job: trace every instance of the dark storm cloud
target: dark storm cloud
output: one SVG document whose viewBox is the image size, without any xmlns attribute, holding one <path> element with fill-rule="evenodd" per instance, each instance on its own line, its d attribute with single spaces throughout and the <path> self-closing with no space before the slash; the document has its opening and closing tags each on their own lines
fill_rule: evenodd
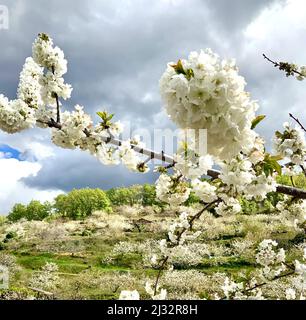
<svg viewBox="0 0 306 320">
<path fill-rule="evenodd" d="M 248 60 L 239 56 L 242 46 L 240 42 L 242 29 L 266 7 L 276 1 L 230 0 L 147 1 L 143 0 L 102 1 L 64 0 L 19 0 L 11 1 L 0 0 L 10 8 L 10 30 L 0 33 L 2 48 L 0 56 L 0 91 L 11 97 L 15 95 L 18 75 L 26 56 L 31 55 L 31 45 L 38 32 L 48 32 L 54 39 L 56 44 L 64 50 L 69 63 L 69 70 L 65 80 L 74 87 L 72 98 L 64 106 L 70 108 L 76 103 L 84 105 L 87 111 L 93 115 L 103 107 L 116 113 L 116 119 L 130 120 L 136 126 L 151 128 L 159 124 L 156 114 L 160 112 L 161 106 L 158 89 L 158 81 L 168 62 L 186 56 L 190 51 L 210 47 L 223 55 L 237 56 L 242 65 L 242 72 L 247 75 Z M 154 181 L 151 174 L 143 176 L 130 173 L 122 167 L 111 168 L 102 166 L 97 160 L 83 153 L 69 150 L 65 151 L 54 148 L 54 158 L 43 161 L 41 171 L 34 177 L 25 178 L 24 182 L 29 186 L 44 189 L 56 189 L 67 190 L 84 187 L 98 187 L 107 188 L 117 185 L 123 185 Z M 260 85 L 255 69 L 248 73 L 250 82 L 249 90 Z M 20 140 L 0 134 L 0 143 L 6 143 L 5 139 L 20 146 Z M 40 131 L 34 131 L 38 135 L 32 138 L 40 141 Z M 31 133 L 20 134 L 28 141 Z M 143 98 L 148 93 L 151 98 L 148 102 Z M 44 144 L 51 145 L 44 135 Z M 165 119 L 163 126 L 168 125 Z"/>
<path fill-rule="evenodd" d="M 49 190 L 58 190 L 68 191 L 74 188 L 95 188 L 108 189 L 114 186 L 124 186 L 136 184 L 152 183 L 156 180 L 157 176 L 155 173 L 151 172 L 147 174 L 141 175 L 137 173 L 128 172 L 123 166 L 117 166 L 113 170 L 111 166 L 106 169 L 94 158 L 88 154 L 80 151 L 74 151 L 68 150 L 66 151 L 59 151 L 59 152 L 54 160 L 49 158 L 45 161 L 42 162 L 42 169 L 39 171 L 38 176 L 32 176 L 22 179 L 22 181 L 29 185 L 38 189 Z"/>
</svg>

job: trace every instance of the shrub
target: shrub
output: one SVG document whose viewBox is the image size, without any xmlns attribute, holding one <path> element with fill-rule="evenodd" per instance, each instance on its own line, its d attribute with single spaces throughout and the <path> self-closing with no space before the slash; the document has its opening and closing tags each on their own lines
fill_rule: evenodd
<svg viewBox="0 0 306 320">
<path fill-rule="evenodd" d="M 111 189 L 106 192 L 109 199 L 114 206 L 128 205 L 132 206 L 136 204 L 141 204 L 142 200 L 142 196 L 141 191 L 142 187 L 140 186 L 130 186 L 132 187 L 124 188 L 115 188 Z"/>
<path fill-rule="evenodd" d="M 52 208 L 51 204 L 48 202 L 46 202 L 43 204 L 38 201 L 34 200 L 30 202 L 30 203 L 27 207 L 26 212 L 26 216 L 27 220 L 42 220 L 47 217 L 51 214 Z"/>
<path fill-rule="evenodd" d="M 4 224 L 5 223 L 7 218 L 5 216 L 1 216 L 0 214 L 0 226 Z"/>
<path fill-rule="evenodd" d="M 15 222 L 23 218 L 24 218 L 30 221 L 31 220 L 42 220 L 51 214 L 52 208 L 51 204 L 49 202 L 41 203 L 38 201 L 34 200 L 30 202 L 28 206 L 22 205 L 24 204 L 16 204 L 11 211 L 8 216 L 8 220 L 14 222 Z"/>
<path fill-rule="evenodd" d="M 142 188 L 142 205 L 145 206 L 151 206 L 156 205 L 160 207 L 163 206 L 161 202 L 157 199 L 156 194 L 156 189 L 154 185 L 145 184 Z"/>
<path fill-rule="evenodd" d="M 124 188 L 114 188 L 110 189 L 106 192 L 113 206 L 125 206 L 123 205 L 133 206 L 138 204 L 144 206 L 152 206 L 156 205 L 162 208 L 163 204 L 156 198 L 156 194 L 155 185 L 145 184 L 143 185 L 137 185 Z"/>
<path fill-rule="evenodd" d="M 26 217 L 27 207 L 25 205 L 18 203 L 19 204 L 15 204 L 8 216 L 8 220 L 14 222 Z"/>
<path fill-rule="evenodd" d="M 84 189 L 76 190 L 76 189 L 65 195 L 61 195 L 56 198 L 54 207 L 56 211 L 67 217 L 74 219 L 79 219 L 84 218 L 90 215 L 97 210 L 104 210 L 110 213 L 111 209 L 111 205 L 110 201 L 105 192 L 99 189 Z"/>
</svg>

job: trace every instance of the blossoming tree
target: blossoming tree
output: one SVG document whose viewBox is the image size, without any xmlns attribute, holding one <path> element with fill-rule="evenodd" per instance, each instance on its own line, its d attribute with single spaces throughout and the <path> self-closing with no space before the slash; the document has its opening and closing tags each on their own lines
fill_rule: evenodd
<svg viewBox="0 0 306 320">
<path fill-rule="evenodd" d="M 162 164 L 155 168 L 160 174 L 156 184 L 156 194 L 159 199 L 173 206 L 178 214 L 178 219 L 170 226 L 167 238 L 159 242 L 158 254 L 153 254 L 151 263 L 159 270 L 154 283 L 146 282 L 145 291 L 154 299 L 165 299 L 167 292 L 159 286 L 159 280 L 163 270 L 172 268 L 171 259 L 172 253 L 180 246 L 199 237 L 199 232 L 193 230 L 194 223 L 205 213 L 209 212 L 216 217 L 236 214 L 241 211 L 240 198 L 264 200 L 269 192 L 279 192 L 285 194 L 284 201 L 278 203 L 277 209 L 288 215 L 294 214 L 296 224 L 305 222 L 306 204 L 306 190 L 276 184 L 276 177 L 284 171 L 291 176 L 300 171 L 306 175 L 306 152 L 305 129 L 299 121 L 291 115 L 296 123 L 294 127 L 285 122 L 283 132 L 277 131 L 274 138 L 274 155 L 267 153 L 264 139 L 253 130 L 265 116 L 256 116 L 258 105 L 245 90 L 245 80 L 239 73 L 234 60 L 222 60 L 209 49 L 191 53 L 187 59 L 173 63 L 169 63 L 160 81 L 160 90 L 167 114 L 178 127 L 184 130 L 193 130 L 194 135 L 183 140 L 173 156 L 147 149 L 137 136 L 125 141 L 119 139 L 123 127 L 120 122 L 113 122 L 113 115 L 106 112 L 97 112 L 102 121 L 95 126 L 90 116 L 84 112 L 83 107 L 77 105 L 72 112 L 62 110 L 61 99 L 69 99 L 73 88 L 62 79 L 67 70 L 67 63 L 62 50 L 54 45 L 52 40 L 47 34 L 39 34 L 33 45 L 32 57 L 27 58 L 21 73 L 16 100 L 11 100 L 0 94 L 0 130 L 12 134 L 37 126 L 41 128 L 51 128 L 52 140 L 55 145 L 64 148 L 88 151 L 106 165 L 116 165 L 121 162 L 130 170 L 142 173 L 149 172 L 148 162 L 152 159 L 160 160 Z M 306 288 L 306 261 L 297 261 L 293 264 L 286 263 L 286 255 L 284 249 L 278 249 L 275 241 L 268 239 L 260 243 L 256 257 L 256 261 L 262 268 L 247 281 L 236 283 L 227 277 L 223 287 L 224 297 L 216 296 L 217 299 L 264 299 L 260 288 L 269 282 L 284 277 L 293 277 L 292 286 L 286 293 L 288 299 L 305 298 Z M 199 198 L 203 207 L 196 215 L 189 216 L 186 212 L 181 212 L 180 206 L 188 199 L 192 190 Z M 296 75 L 301 81 L 306 75 L 305 68 L 299 68 L 293 65 L 276 63 L 265 56 L 271 62 L 289 75 Z M 203 128 L 207 130 L 207 154 L 199 153 L 200 133 Z M 140 299 L 138 291 L 123 291 L 119 297 L 123 299 Z M 204 180 L 202 176 L 211 176 L 211 181 Z M 214 170 L 213 165 L 219 166 L 220 171 Z M 305 247 L 302 259 L 306 259 Z"/>
</svg>

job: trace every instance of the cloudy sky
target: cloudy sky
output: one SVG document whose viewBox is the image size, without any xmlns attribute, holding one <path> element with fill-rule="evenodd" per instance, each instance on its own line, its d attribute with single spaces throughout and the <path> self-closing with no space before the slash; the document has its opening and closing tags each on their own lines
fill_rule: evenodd
<svg viewBox="0 0 306 320">
<path fill-rule="evenodd" d="M 248 83 L 248 90 L 261 106 L 260 114 L 267 114 L 267 120 L 258 130 L 269 142 L 274 131 L 280 128 L 282 123 L 288 120 L 288 113 L 292 112 L 305 122 L 306 83 L 287 78 L 262 59 L 262 52 L 277 60 L 293 61 L 299 64 L 306 63 L 306 0 L 157 0 L 153 1 L 143 0 L 0 0 L 0 5 L 6 5 L 9 11 L 9 30 L 0 30 L 1 49 L 0 54 L 0 92 L 12 99 L 16 94 L 19 73 L 26 57 L 30 55 L 32 43 L 39 31 L 49 33 L 57 45 L 63 49 L 69 62 L 69 69 L 65 80 L 74 87 L 72 99 L 65 103 L 65 108 L 70 109 L 77 103 L 85 106 L 87 112 L 94 116 L 96 111 L 106 109 L 115 113 L 117 119 L 132 124 L 132 128 L 174 128 L 163 111 L 158 88 L 158 82 L 168 62 L 187 56 L 189 52 L 209 47 L 224 58 L 235 58 L 242 74 Z M 6 214 L 15 202 L 28 202 L 33 198 L 43 200 L 52 199 L 55 195 L 75 188 L 90 187 L 106 188 L 154 181 L 154 174 L 142 175 L 130 173 L 122 167 L 105 167 L 86 153 L 60 149 L 51 144 L 48 130 L 33 129 L 16 135 L 8 135 L 0 132 L 0 214 Z"/>
</svg>

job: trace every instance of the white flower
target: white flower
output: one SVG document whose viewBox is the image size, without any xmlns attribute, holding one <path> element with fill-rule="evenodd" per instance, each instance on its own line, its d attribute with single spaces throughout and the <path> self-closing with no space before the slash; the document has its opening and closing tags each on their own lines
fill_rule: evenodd
<svg viewBox="0 0 306 320">
<path fill-rule="evenodd" d="M 294 289 L 290 288 L 289 288 L 287 289 L 286 290 L 286 299 L 289 300 L 295 300 L 296 298 L 296 291 Z"/>
<path fill-rule="evenodd" d="M 234 215 L 239 213 L 240 211 L 241 213 L 241 206 L 238 200 L 234 198 L 230 197 L 229 197 L 225 194 L 220 194 L 219 196 L 222 198 L 223 202 L 220 202 L 216 208 L 215 209 L 217 214 L 221 216 L 230 215 Z"/>
<path fill-rule="evenodd" d="M 218 56 L 208 49 L 199 53 L 195 52 L 191 52 L 187 60 L 180 60 L 180 64 L 169 63 L 167 68 L 160 81 L 160 91 L 165 104 L 166 110 L 171 119 L 181 128 L 200 129 L 207 129 L 208 137 L 208 153 L 220 158 L 229 160 L 241 151 L 251 151 L 255 142 L 256 134 L 250 129 L 252 120 L 255 118 L 255 112 L 258 107 L 256 103 L 250 100 L 249 95 L 245 90 L 245 83 L 244 78 L 238 75 L 238 70 L 233 61 L 221 61 Z"/>
<path fill-rule="evenodd" d="M 53 143 L 63 148 L 73 149 L 83 144 L 83 140 L 86 136 L 84 131 L 92 126 L 92 121 L 89 115 L 85 114 L 82 107 L 76 104 L 74 112 L 70 112 L 66 111 L 62 113 L 61 117 L 62 121 L 61 129 L 53 128 L 52 131 L 52 139 Z"/>
<path fill-rule="evenodd" d="M 58 77 L 60 77 L 67 72 L 67 61 L 65 60 L 63 51 L 57 47 L 53 48 L 53 41 L 48 35 L 44 34 L 39 34 L 38 38 L 37 38 L 33 44 L 32 51 L 34 61 L 41 66 L 46 68 L 50 71 L 54 71 L 54 74 Z"/>
<path fill-rule="evenodd" d="M 105 165 L 117 165 L 120 163 L 119 150 L 111 146 L 106 145 L 108 144 L 102 143 L 97 147 L 97 151 L 96 155 L 99 160 Z"/>
<path fill-rule="evenodd" d="M 140 300 L 140 296 L 137 290 L 130 291 L 126 290 L 122 290 L 124 291 L 121 291 L 119 298 L 119 300 Z"/>
<path fill-rule="evenodd" d="M 150 295 L 153 300 L 166 300 L 167 296 L 167 292 L 166 289 L 160 289 L 158 285 L 157 289 L 155 294 L 154 290 L 152 285 L 148 280 L 145 285 L 145 289 L 148 294 Z"/>
<path fill-rule="evenodd" d="M 277 132 L 273 140 L 275 152 L 286 158 L 290 159 L 292 163 L 299 166 L 302 165 L 306 165 L 306 140 L 304 131 L 300 127 L 296 126 L 293 129 L 287 121 L 284 125 L 284 133 Z"/>
<path fill-rule="evenodd" d="M 0 95 L 0 129 L 8 133 L 12 134 L 33 127 L 36 121 L 35 116 L 35 109 L 31 108 L 23 101 L 19 99 L 10 101 L 2 95 Z"/>
<path fill-rule="evenodd" d="M 277 245 L 278 246 L 277 242 L 270 239 L 267 239 L 262 241 L 259 245 L 258 250 L 259 250 L 256 256 L 256 262 L 263 267 L 262 272 L 264 277 L 269 279 L 279 275 L 285 268 L 283 264 L 285 261 L 285 253 L 284 249 L 276 250 Z"/>
<path fill-rule="evenodd" d="M 35 109 L 41 108 L 44 106 L 41 95 L 42 87 L 40 83 L 41 78 L 43 75 L 43 68 L 36 64 L 33 59 L 30 57 L 26 59 L 26 60 L 21 73 L 20 74 L 20 80 L 17 93 L 18 99 L 23 101 L 31 108 L 37 108 Z"/>
<path fill-rule="evenodd" d="M 177 181 L 177 177 L 171 177 L 165 174 L 161 174 L 157 181 L 156 182 L 156 195 L 159 200 L 166 202 L 175 206 L 179 205 L 186 201 L 189 197 L 190 193 L 190 188 L 187 187 L 186 183 L 181 181 Z"/>
<path fill-rule="evenodd" d="M 192 190 L 194 191 L 195 195 L 199 197 L 200 199 L 206 203 L 210 203 L 217 199 L 216 191 L 216 187 L 212 185 L 206 181 L 202 181 L 198 179 L 192 181 Z"/>
</svg>

